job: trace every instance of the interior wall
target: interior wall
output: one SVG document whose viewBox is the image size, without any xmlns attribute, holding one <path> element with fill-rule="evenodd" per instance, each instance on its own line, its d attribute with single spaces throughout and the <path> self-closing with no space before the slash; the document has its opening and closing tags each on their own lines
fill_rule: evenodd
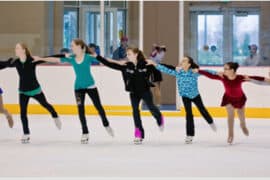
<svg viewBox="0 0 270 180">
<path fill-rule="evenodd" d="M 127 5 L 128 5 L 127 23 L 128 40 L 128 44 L 133 46 L 138 47 L 139 43 L 139 2 L 137 1 L 128 1 Z"/>
<path fill-rule="evenodd" d="M 46 37 L 46 23 L 44 23 L 46 16 L 47 11 L 46 10 L 46 2 L 40 1 L 36 2 L 0 1 L 0 40 L 1 38 L 0 45 L 0 58 L 4 58 L 14 56 L 14 47 L 17 42 L 25 42 L 29 47 L 34 54 L 43 54 L 46 50 L 47 46 L 44 46 Z"/>
<path fill-rule="evenodd" d="M 178 63 L 178 57 L 179 51 L 178 53 L 179 45 L 178 41 L 179 39 L 179 26 L 178 28 L 179 20 L 179 2 L 168 1 L 157 1 L 159 2 L 151 1 L 144 1 L 144 29 L 143 27 L 144 34 L 144 40 L 143 44 L 144 48 L 144 52 L 148 57 L 151 52 L 152 44 L 155 43 L 163 45 L 166 45 L 167 51 L 163 63 L 175 65 Z M 161 84 L 162 104 L 176 104 L 176 82 L 174 77 L 163 74 L 163 80 Z"/>
</svg>

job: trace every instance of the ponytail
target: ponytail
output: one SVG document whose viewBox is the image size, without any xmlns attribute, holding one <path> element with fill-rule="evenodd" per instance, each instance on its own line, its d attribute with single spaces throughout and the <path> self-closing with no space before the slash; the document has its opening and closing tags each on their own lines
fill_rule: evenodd
<svg viewBox="0 0 270 180">
<path fill-rule="evenodd" d="M 140 61 L 145 61 L 146 60 L 145 56 L 142 51 L 137 48 L 129 47 L 128 46 L 127 50 L 131 50 L 133 53 L 137 54 L 137 59 L 138 63 Z"/>
<path fill-rule="evenodd" d="M 190 68 L 193 69 L 198 69 L 199 67 L 199 65 L 195 63 L 195 62 L 192 57 L 188 56 L 184 56 L 187 58 L 190 65 Z"/>
<path fill-rule="evenodd" d="M 84 52 L 90 54 L 90 52 L 89 48 L 86 44 L 82 39 L 73 39 L 73 41 L 76 45 L 80 45 L 82 50 L 84 50 Z"/>
<path fill-rule="evenodd" d="M 240 65 L 236 62 L 227 62 L 225 65 L 229 66 L 229 68 L 234 70 L 234 72 L 236 72 L 239 66 Z"/>
</svg>

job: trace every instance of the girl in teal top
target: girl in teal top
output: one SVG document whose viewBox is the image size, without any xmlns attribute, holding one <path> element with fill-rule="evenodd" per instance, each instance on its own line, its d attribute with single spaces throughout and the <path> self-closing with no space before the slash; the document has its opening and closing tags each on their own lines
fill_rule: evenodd
<svg viewBox="0 0 270 180">
<path fill-rule="evenodd" d="M 81 123 L 82 129 L 82 134 L 81 143 L 88 143 L 89 135 L 89 131 L 87 125 L 85 114 L 85 108 L 84 104 L 85 100 L 85 95 L 88 94 L 92 101 L 96 109 L 97 109 L 102 120 L 103 125 L 109 134 L 109 135 L 114 136 L 113 129 L 109 126 L 109 122 L 107 118 L 104 110 L 101 104 L 97 88 L 95 85 L 95 82 L 91 73 L 90 65 L 94 62 L 98 62 L 95 58 L 89 55 L 88 48 L 86 44 L 80 39 L 74 39 L 71 44 L 71 48 L 74 55 L 64 58 L 60 58 L 50 57 L 46 58 L 34 57 L 35 61 L 39 60 L 44 61 L 57 63 L 64 62 L 70 63 L 72 65 L 75 72 L 76 78 L 74 86 L 75 96 L 79 114 L 79 118 Z"/>
<path fill-rule="evenodd" d="M 74 87 L 75 90 L 82 89 L 87 89 L 87 88 L 95 85 L 95 82 L 91 73 L 91 64 L 95 62 L 99 62 L 96 59 L 88 54 L 84 53 L 82 61 L 78 63 L 76 60 L 76 56 L 74 55 L 71 56 L 66 58 L 62 58 L 60 59 L 62 63 L 66 62 L 71 64 L 72 65 L 75 72 L 76 76 Z"/>
</svg>

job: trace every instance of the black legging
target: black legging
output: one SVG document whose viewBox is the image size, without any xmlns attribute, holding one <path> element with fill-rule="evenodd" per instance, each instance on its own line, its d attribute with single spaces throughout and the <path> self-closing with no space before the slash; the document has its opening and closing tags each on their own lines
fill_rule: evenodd
<svg viewBox="0 0 270 180">
<path fill-rule="evenodd" d="M 103 126 L 105 127 L 109 126 L 109 121 L 108 121 L 104 110 L 101 104 L 97 88 L 94 88 L 90 89 L 83 89 L 75 90 L 75 95 L 78 109 L 80 122 L 81 122 L 82 129 L 82 133 L 84 134 L 88 134 L 89 133 L 86 120 L 85 113 L 85 105 L 84 107 L 85 99 L 85 94 L 87 93 L 91 99 L 100 116 L 102 120 Z"/>
<path fill-rule="evenodd" d="M 28 127 L 27 109 L 29 100 L 31 97 L 38 101 L 40 104 L 50 112 L 53 118 L 59 117 L 56 111 L 54 109 L 52 105 L 48 103 L 43 92 L 40 92 L 42 93 L 33 96 L 29 96 L 20 93 L 19 96 L 20 111 L 21 111 L 20 113 L 23 129 L 24 134 L 30 134 L 29 125 Z"/>
<path fill-rule="evenodd" d="M 153 100 L 152 94 L 149 89 L 149 91 L 144 92 L 139 94 L 140 93 L 130 93 L 130 97 L 133 113 L 134 123 L 136 128 L 139 128 L 142 134 L 142 138 L 144 138 L 144 131 L 140 115 L 139 105 L 141 100 L 144 100 L 145 103 L 149 109 L 151 113 L 155 118 L 157 122 L 158 125 L 161 125 L 161 115 L 162 117 L 160 110 L 154 105 Z"/>
<path fill-rule="evenodd" d="M 210 124 L 214 123 L 212 118 L 203 104 L 202 100 L 200 95 L 199 95 L 192 99 L 186 97 L 182 97 L 183 103 L 184 103 L 184 107 L 186 112 L 186 134 L 189 136 L 194 136 L 195 132 L 194 131 L 194 122 L 192 110 L 192 104 L 190 103 L 194 102 L 200 112 L 206 121 Z"/>
</svg>

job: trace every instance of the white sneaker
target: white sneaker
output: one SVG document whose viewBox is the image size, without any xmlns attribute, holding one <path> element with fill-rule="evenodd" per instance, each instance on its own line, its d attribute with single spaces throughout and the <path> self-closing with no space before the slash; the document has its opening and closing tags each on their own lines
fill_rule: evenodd
<svg viewBox="0 0 270 180">
<path fill-rule="evenodd" d="M 134 142 L 134 144 L 138 145 L 142 144 L 143 139 L 138 137 L 135 137 Z"/>
<path fill-rule="evenodd" d="M 107 132 L 110 136 L 114 137 L 114 133 L 113 129 L 109 126 L 105 127 L 105 128 Z"/>
<path fill-rule="evenodd" d="M 30 142 L 30 135 L 28 134 L 24 134 L 21 139 L 21 142 L 24 144 L 26 144 Z"/>
<path fill-rule="evenodd" d="M 89 134 L 82 134 L 81 141 L 82 144 L 88 144 L 89 136 Z"/>
<path fill-rule="evenodd" d="M 57 118 L 53 118 L 56 126 L 60 131 L 62 124 L 59 117 L 55 117 Z"/>
<path fill-rule="evenodd" d="M 186 144 L 192 144 L 193 138 L 193 136 L 186 136 L 185 141 Z"/>
<path fill-rule="evenodd" d="M 214 122 L 210 124 L 209 124 L 212 130 L 215 132 L 217 131 L 217 128 Z"/>
</svg>

